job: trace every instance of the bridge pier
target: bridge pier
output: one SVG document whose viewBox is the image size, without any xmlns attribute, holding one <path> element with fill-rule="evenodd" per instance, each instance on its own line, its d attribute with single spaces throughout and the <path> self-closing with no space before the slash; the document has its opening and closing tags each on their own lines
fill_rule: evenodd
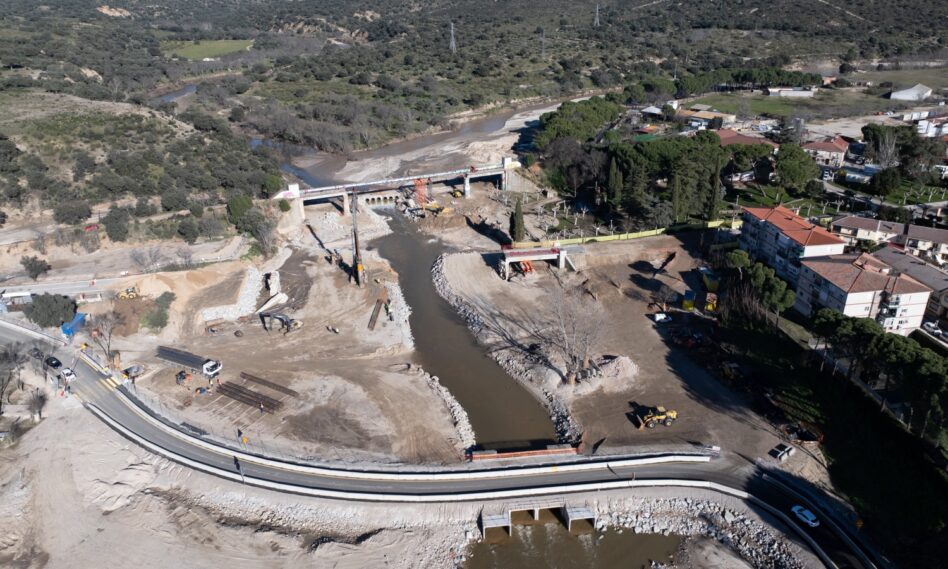
<svg viewBox="0 0 948 569">
<path fill-rule="evenodd" d="M 342 215 L 345 216 L 349 215 L 350 211 L 350 199 L 348 193 L 344 193 L 342 197 L 343 200 Z"/>
<path fill-rule="evenodd" d="M 464 176 L 464 180 L 463 193 L 464 198 L 471 198 L 471 185 L 470 174 Z"/>
</svg>

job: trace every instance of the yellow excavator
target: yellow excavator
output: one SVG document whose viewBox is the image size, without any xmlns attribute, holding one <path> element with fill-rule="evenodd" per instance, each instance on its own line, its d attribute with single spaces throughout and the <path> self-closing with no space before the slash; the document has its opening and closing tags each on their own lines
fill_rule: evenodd
<svg viewBox="0 0 948 569">
<path fill-rule="evenodd" d="M 126 288 L 126 289 L 118 293 L 118 299 L 128 300 L 140 298 L 140 292 L 137 286 Z"/>
</svg>

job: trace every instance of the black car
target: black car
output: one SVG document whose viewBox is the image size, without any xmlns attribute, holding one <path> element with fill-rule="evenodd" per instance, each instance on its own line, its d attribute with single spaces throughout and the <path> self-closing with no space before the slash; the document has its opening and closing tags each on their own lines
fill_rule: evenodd
<svg viewBox="0 0 948 569">
<path fill-rule="evenodd" d="M 62 367 L 62 363 L 58 359 L 53 356 L 48 356 L 45 360 L 45 364 L 50 368 L 56 370 Z"/>
</svg>

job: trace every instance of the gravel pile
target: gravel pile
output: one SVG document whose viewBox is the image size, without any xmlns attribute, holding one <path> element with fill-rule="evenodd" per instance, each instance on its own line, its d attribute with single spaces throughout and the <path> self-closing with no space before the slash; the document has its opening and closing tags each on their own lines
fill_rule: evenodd
<svg viewBox="0 0 948 569">
<path fill-rule="evenodd" d="M 386 282 L 385 287 L 388 293 L 388 297 L 390 301 L 389 308 L 391 312 L 392 320 L 399 329 L 403 330 L 402 338 L 402 342 L 405 347 L 409 349 L 414 349 L 414 342 L 409 323 L 409 318 L 411 313 L 411 309 L 404 298 L 403 292 L 397 282 Z"/>
<path fill-rule="evenodd" d="M 263 284 L 263 275 L 260 270 L 252 266 L 247 269 L 244 281 L 235 304 L 207 308 L 202 311 L 202 316 L 205 321 L 220 319 L 231 321 L 236 320 L 240 317 L 251 314 L 256 310 L 258 296 Z"/>
<path fill-rule="evenodd" d="M 538 398 L 550 414 L 558 437 L 561 442 L 575 441 L 581 436 L 582 430 L 569 413 L 567 405 L 555 391 L 536 385 L 531 379 L 531 374 L 534 364 L 522 354 L 506 351 L 508 352 L 491 352 L 491 357 L 513 377 Z M 441 254 L 432 267 L 432 276 L 435 287 L 441 297 L 445 299 L 463 318 L 476 337 L 481 338 L 484 331 L 483 321 L 477 310 L 452 290 L 444 273 L 444 261 L 448 254 Z"/>
<path fill-rule="evenodd" d="M 759 569 L 802 569 L 806 566 L 797 558 L 790 543 L 771 528 L 749 518 L 742 513 L 725 507 L 713 501 L 691 498 L 664 498 L 660 499 L 636 499 L 600 506 L 596 528 L 601 530 L 607 527 L 626 528 L 636 533 L 690 536 L 703 536 L 716 540 L 740 554 L 748 563 Z"/>
</svg>

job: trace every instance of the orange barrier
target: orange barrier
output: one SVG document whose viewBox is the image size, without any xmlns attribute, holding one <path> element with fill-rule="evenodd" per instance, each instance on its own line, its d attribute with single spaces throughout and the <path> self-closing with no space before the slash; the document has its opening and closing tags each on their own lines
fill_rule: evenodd
<svg viewBox="0 0 948 569">
<path fill-rule="evenodd" d="M 574 455 L 578 454 L 578 448 L 573 446 L 568 446 L 564 448 L 551 448 L 536 450 L 507 452 L 497 451 L 477 451 L 471 452 L 468 456 L 471 461 L 482 460 L 507 459 L 518 458 L 527 458 L 541 456 L 564 455 Z"/>
</svg>

